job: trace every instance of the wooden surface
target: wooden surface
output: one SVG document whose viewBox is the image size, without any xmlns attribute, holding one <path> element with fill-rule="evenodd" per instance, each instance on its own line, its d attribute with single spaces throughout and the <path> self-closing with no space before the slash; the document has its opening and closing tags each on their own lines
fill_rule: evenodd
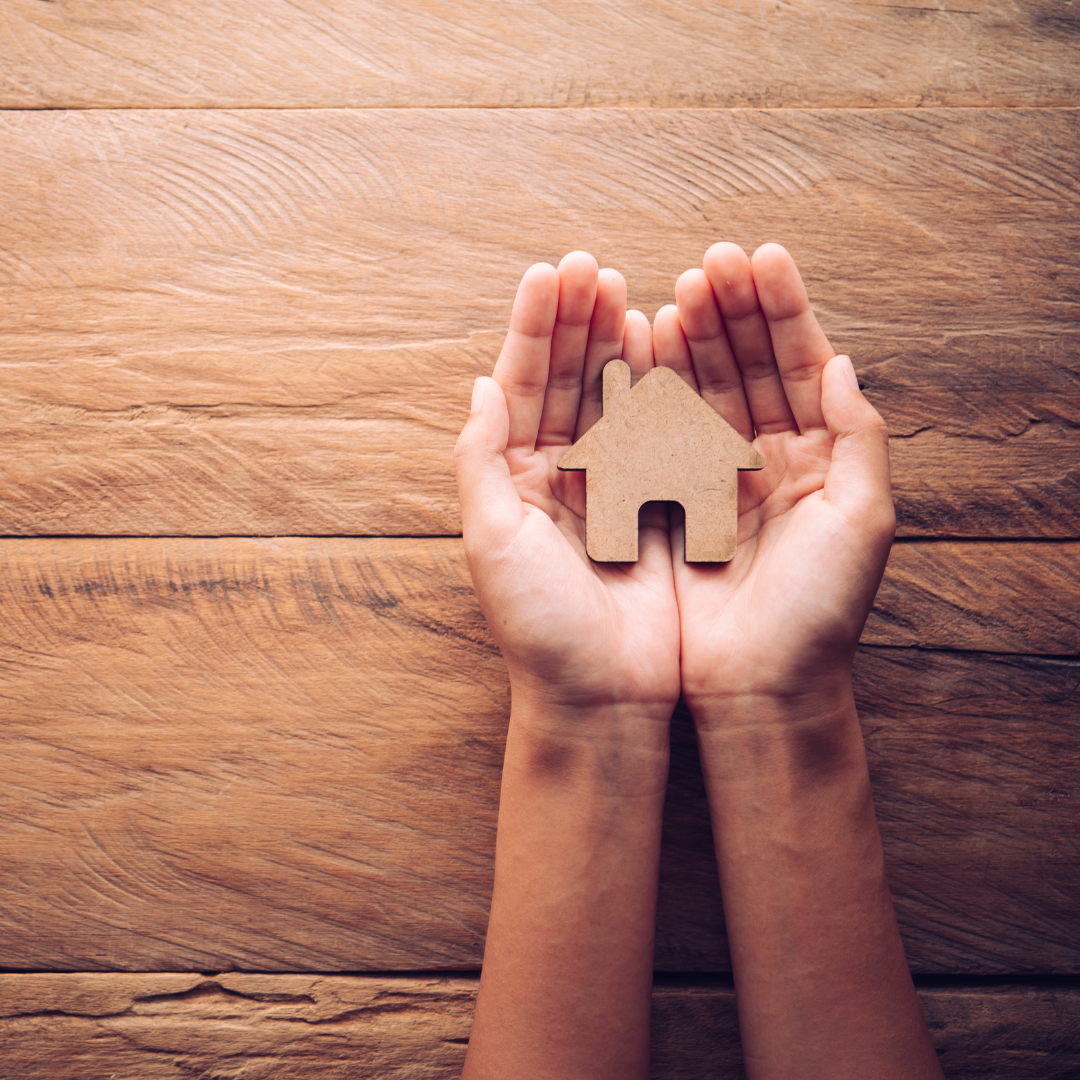
<svg viewBox="0 0 1080 1080">
<path fill-rule="evenodd" d="M 822 324 L 890 425 L 900 536 L 855 664 L 857 692 L 896 908 L 930 1027 L 950 1078 L 1064 1079 L 1080 1073 L 1079 612 L 1080 18 L 1071 0 L 969 0 L 897 5 L 827 0 L 506 3 L 288 0 L 155 0 L 6 0 L 0 7 L 0 589 L 0 815 L 0 966 L 28 973 L 0 975 L 0 1078 L 451 1077 L 459 1071 L 485 926 L 507 686 L 462 563 L 450 453 L 475 375 L 490 372 L 523 268 L 581 246 L 626 274 L 631 302 L 651 317 L 711 241 L 782 241 L 795 253 Z M 658 924 L 654 1077 L 741 1076 L 721 906 L 692 729 L 684 712 L 675 715 Z"/>
<path fill-rule="evenodd" d="M 298 539 L 10 540 L 0 542 L 0 647 L 8 718 L 0 732 L 7 769 L 0 840 L 0 952 L 11 967 L 77 970 L 397 970 L 474 968 L 481 958 L 490 884 L 501 752 L 509 699 L 505 670 L 475 603 L 459 540 Z M 1080 819 L 1073 790 L 1079 760 L 1074 725 L 1080 627 L 1075 545 L 898 544 L 882 592 L 889 610 L 874 610 L 859 661 L 857 685 L 894 891 L 911 962 L 917 971 L 1073 972 L 1080 961 L 1074 898 L 1080 886 Z M 728 962 L 704 794 L 693 738 L 684 715 L 676 726 L 658 936 L 657 967 L 678 971 L 725 970 Z M 949 652 L 956 641 L 974 642 L 985 652 Z M 1024 651 L 1063 654 L 1061 659 L 1011 655 Z"/>
<path fill-rule="evenodd" d="M 891 426 L 902 536 L 1076 537 L 1080 414 L 1074 381 L 1080 322 L 1078 123 L 1076 110 L 791 111 L 787 110 L 379 110 L 0 113 L 0 355 L 6 390 L 0 412 L 0 534 L 447 534 L 460 529 L 449 459 L 473 378 L 492 367 L 518 277 L 529 262 L 582 246 L 627 274 L 631 300 L 651 314 L 672 296 L 674 281 L 720 235 L 749 247 L 777 238 L 793 249 L 835 348 L 849 351 L 872 398 Z"/>
<path fill-rule="evenodd" d="M 477 981 L 469 978 L 359 977 L 248 974 L 72 975 L 0 975 L 0 1080 L 83 1080 L 94 1075 L 124 1080 L 186 1080 L 190 1077 L 243 1077 L 247 1080 L 388 1080 L 449 1080 L 460 1075 Z M 1079 1067 L 1080 993 L 1074 989 L 1004 984 L 987 987 L 922 988 L 918 994 L 949 1080 L 979 1080 L 1007 1075 L 1012 1080 L 1071 1080 Z M 664 979 L 653 989 L 653 1079 L 692 1080 L 715 1076 L 739 1080 L 744 1077 L 733 990 L 722 982 Z"/>
<path fill-rule="evenodd" d="M 505 0 L 494 6 L 479 0 L 334 0 L 265 0 L 245 6 L 226 0 L 200 0 L 198 19 L 184 0 L 162 0 L 147 6 L 119 0 L 5 0 L 0 28 L 0 105 L 8 107 L 103 107 L 520 106 L 703 105 L 708 106 L 1075 105 L 1080 79 L 1075 47 L 1076 13 L 1069 0 L 986 0 L 898 5 L 819 0 L 764 4 L 751 0 L 705 3 L 688 0 L 622 4 L 614 0 L 559 0 L 542 4 Z"/>
</svg>

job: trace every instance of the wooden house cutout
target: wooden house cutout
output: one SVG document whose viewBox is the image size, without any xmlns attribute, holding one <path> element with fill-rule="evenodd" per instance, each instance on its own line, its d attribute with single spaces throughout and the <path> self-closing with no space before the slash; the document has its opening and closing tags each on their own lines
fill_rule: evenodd
<svg viewBox="0 0 1080 1080">
<path fill-rule="evenodd" d="M 631 389 L 631 368 L 622 360 L 612 360 L 603 369 L 603 416 L 558 462 L 560 470 L 586 470 L 586 546 L 589 556 L 596 562 L 635 562 L 638 557 L 638 510 L 647 501 L 672 501 L 681 504 L 686 515 L 685 558 L 687 562 L 729 562 L 737 548 L 737 471 L 763 469 L 766 460 L 709 406 L 672 368 L 654 367 Z"/>
</svg>

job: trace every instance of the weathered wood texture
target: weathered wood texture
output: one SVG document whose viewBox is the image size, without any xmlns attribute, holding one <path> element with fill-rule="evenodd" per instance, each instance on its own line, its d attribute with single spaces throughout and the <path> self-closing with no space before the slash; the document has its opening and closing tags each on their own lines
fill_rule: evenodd
<svg viewBox="0 0 1080 1080">
<path fill-rule="evenodd" d="M 1003 985 L 999 986 L 920 988 L 919 999 L 948 1080 L 1072 1080 L 1080 1069 L 1080 991 L 1074 987 L 1054 988 Z M 675 982 L 655 987 L 653 999 L 653 1078 L 700 1080 L 705 1077 L 743 1080 L 742 1054 L 738 1041 L 734 991 L 715 986 Z"/>
<path fill-rule="evenodd" d="M 470 1028 L 476 985 L 475 979 L 322 977 L 302 975 L 94 975 L 0 975 L 0 1080 L 88 1080 L 102 1076 L 122 1080 L 182 1080 L 242 1077 L 249 1080 L 431 1080 L 460 1076 Z"/>
<path fill-rule="evenodd" d="M 81 1080 L 102 1075 L 121 1080 L 188 1080 L 243 1076 L 247 1080 L 434 1080 L 459 1077 L 469 1033 L 477 980 L 459 977 L 342 977 L 309 975 L 171 974 L 0 975 L 0 1080 Z M 992 987 L 923 988 L 918 994 L 949 1080 L 1072 1080 L 1080 1066 L 1080 990 L 1004 984 Z M 665 980 L 653 991 L 653 1080 L 739 1079 L 744 1076 L 733 990 L 721 984 Z"/>
<path fill-rule="evenodd" d="M 61 539 L 0 542 L 0 693 L 5 704 L 0 850 L 0 953 L 8 967 L 70 970 L 423 970 L 473 967 L 480 962 L 489 896 L 502 741 L 509 701 L 505 670 L 477 608 L 458 540 L 93 540 Z M 869 636 L 888 647 L 864 647 L 857 666 L 858 691 L 898 912 L 913 967 L 920 971 L 1073 972 L 1080 970 L 1080 932 L 1074 905 L 1080 884 L 1075 659 L 932 651 L 956 643 L 1077 654 L 1075 545 L 899 544 L 885 591 L 907 622 L 875 612 Z M 676 721 L 656 964 L 666 970 L 725 970 L 727 956 L 702 784 L 686 716 Z M 934 614 L 948 597 L 960 598 L 951 623 Z M 979 594 L 966 599 L 965 583 L 987 568 Z M 897 647 L 914 637 L 925 649 Z"/>
<path fill-rule="evenodd" d="M 17 113 L 0 114 L 0 356 L 6 388 L 0 412 L 0 534 L 34 534 L 451 534 L 460 528 L 448 459 L 474 376 L 491 370 L 518 276 L 528 263 L 583 246 L 627 274 L 631 301 L 650 313 L 672 297 L 674 278 L 720 236 L 752 247 L 769 238 L 787 242 L 802 268 L 834 346 L 849 352 L 894 433 L 895 480 L 902 534 L 912 536 L 1078 537 L 1080 270 L 1075 254 L 1080 236 L 1080 114 L 1075 110 L 759 111 L 461 110 Z"/>
<path fill-rule="evenodd" d="M 862 646 L 855 662 L 856 696 L 867 745 L 876 810 L 886 852 L 892 893 L 912 969 L 935 972 L 1077 971 L 1080 960 L 1080 927 L 1075 900 L 1080 884 L 1080 813 L 1074 780 L 1080 763 L 1078 708 L 1080 665 L 1075 659 L 1054 659 Z M 689 717 L 680 710 L 673 725 L 671 774 L 665 815 L 664 870 L 660 885 L 658 957 L 673 970 L 721 970 L 728 964 L 704 787 Z"/>
<path fill-rule="evenodd" d="M 1080 653 L 1080 543 L 1024 542 L 1011 543 L 911 542 L 894 544 L 883 581 L 861 641 L 865 644 L 893 645 L 1074 656 Z"/>
<path fill-rule="evenodd" d="M 559 0 L 541 5 L 521 0 L 491 4 L 476 0 L 290 2 L 263 0 L 256 4 L 201 0 L 197 19 L 182 0 L 133 5 L 122 0 L 5 0 L 0 23 L 0 107 L 339 106 L 405 105 L 544 106 L 665 105 L 779 106 L 1064 105 L 1080 99 L 1080 70 L 1075 49 L 1077 15 L 1068 0 L 1037 0 L 1019 5 L 997 0 L 915 5 L 860 4 L 846 0 L 795 0 L 780 5 L 746 0 L 724 3 L 664 0 L 628 5 L 611 0 Z"/>
</svg>

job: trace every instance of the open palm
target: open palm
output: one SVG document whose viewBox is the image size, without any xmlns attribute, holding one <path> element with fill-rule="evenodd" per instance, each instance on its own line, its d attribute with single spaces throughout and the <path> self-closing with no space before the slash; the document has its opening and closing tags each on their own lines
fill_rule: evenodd
<svg viewBox="0 0 1080 1080">
<path fill-rule="evenodd" d="M 674 571 L 681 623 L 682 693 L 691 705 L 741 697 L 806 695 L 823 681 L 844 677 L 883 570 L 894 528 L 885 426 L 860 393 L 847 357 L 835 357 L 813 314 L 796 267 L 784 248 L 767 244 L 749 260 L 735 244 L 717 244 L 705 255 L 704 270 L 688 271 L 677 283 L 677 305 L 660 310 L 653 330 L 657 363 L 673 367 L 767 459 L 765 470 L 740 475 L 738 553 L 728 565 L 685 564 L 679 524 L 673 532 Z"/>
<path fill-rule="evenodd" d="M 599 271 L 592 257 L 578 251 L 565 257 L 558 270 L 540 263 L 525 273 L 516 298 L 509 332 L 492 379 L 480 379 L 474 392 L 473 411 L 456 449 L 466 551 L 482 607 L 509 668 L 514 689 L 563 706 L 587 708 L 624 704 L 652 706 L 665 722 L 679 694 L 679 627 L 666 515 L 657 507 L 643 521 L 639 560 L 636 564 L 598 565 L 587 557 L 584 540 L 584 481 L 581 474 L 558 472 L 557 459 L 601 416 L 603 365 L 621 355 L 638 378 L 653 366 L 652 338 L 645 316 L 625 310 L 625 282 L 615 271 Z"/>
</svg>

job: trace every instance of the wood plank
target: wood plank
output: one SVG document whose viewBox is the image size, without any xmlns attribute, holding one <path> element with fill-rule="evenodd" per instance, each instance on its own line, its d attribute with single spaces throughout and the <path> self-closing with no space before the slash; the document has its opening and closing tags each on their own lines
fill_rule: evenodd
<svg viewBox="0 0 1080 1080">
<path fill-rule="evenodd" d="M 1080 890 L 1080 814 L 1075 781 L 1080 764 L 1079 662 L 1025 657 L 926 653 L 889 649 L 863 651 L 857 661 L 857 691 L 893 896 L 910 954 L 934 958 L 924 969 L 940 972 L 982 970 L 969 962 L 990 936 L 1008 936 L 1013 955 L 1049 955 L 1052 941 L 1069 942 L 1071 972 L 1078 971 L 1080 928 L 1076 900 Z M 946 935 L 933 928 L 938 919 L 952 927 Z M 921 869 L 932 864 L 932 876 Z"/>
<path fill-rule="evenodd" d="M 504 668 L 475 604 L 458 540 L 88 540 L 0 541 L 0 693 L 5 703 L 0 853 L 0 950 L 7 967 L 70 970 L 465 970 L 480 963 L 486 918 L 508 693 Z M 918 971 L 1073 972 L 1080 970 L 1080 933 L 1073 903 L 1079 887 L 1075 660 L 865 646 L 859 655 L 857 685 L 898 911 L 911 962 Z M 657 949 L 659 969 L 724 970 L 727 958 L 704 795 L 686 715 L 675 722 Z M 1076 654 L 1076 637 L 1062 638 L 1057 611 L 1076 611 L 1061 574 L 1040 594 L 1030 565 L 1020 564 L 1030 603 L 1012 629 L 1005 620 L 1016 597 L 1005 559 L 994 560 L 969 629 L 933 620 L 949 556 L 956 581 L 968 580 L 995 545 L 919 544 L 887 593 L 908 622 L 880 619 L 877 638 L 934 643 L 919 621 L 965 638 L 1026 641 L 1040 603 L 1049 613 L 1044 636 Z M 1044 566 L 1063 545 L 1004 545 L 1045 551 Z M 995 627 L 979 621 L 997 610 Z"/>
<path fill-rule="evenodd" d="M 459 1076 L 469 1035 L 476 984 L 474 979 L 321 977 L 316 975 L 105 975 L 44 976 L 0 974 L 0 1080 L 82 1080 L 98 1076 L 129 1080 L 188 1080 L 192 1077 L 241 1076 L 255 1080 L 297 1076 L 334 1080 L 426 1080 Z"/>
<path fill-rule="evenodd" d="M 912 542 L 893 545 L 886 573 L 862 638 L 864 644 L 895 645 L 1054 655 L 1080 654 L 1080 546 L 1075 543 L 1012 543 Z"/>
<path fill-rule="evenodd" d="M 949 1080 L 1066 1080 L 1075 1076 L 1080 1064 L 1080 991 L 1074 986 L 1004 985 L 996 986 L 955 986 L 921 987 L 918 992 L 936 1050 Z M 739 1042 L 734 990 L 708 982 L 695 985 L 676 978 L 653 989 L 653 1077 L 692 1080 L 707 1076 L 745 1078 Z"/>
<path fill-rule="evenodd" d="M 1080 666 L 1077 661 L 863 646 L 855 660 L 856 696 L 867 746 L 876 808 L 885 848 L 895 906 L 912 969 L 927 972 L 1055 971 L 1076 972 L 1080 959 L 1080 931 L 1074 899 L 1080 886 L 1080 846 L 1074 777 L 1080 762 L 1076 701 Z M 716 871 L 704 788 L 690 718 L 680 710 L 675 717 L 664 838 L 665 874 L 660 883 L 657 954 L 674 970 L 720 970 L 727 960 L 721 900 L 715 891 Z"/>
<path fill-rule="evenodd" d="M 109 974 L 0 974 L 0 1080 L 77 1080 L 107 1074 L 122 1080 L 184 1080 L 192 1076 L 241 1075 L 258 1080 L 301 1072 L 305 1078 L 427 1080 L 459 1076 L 471 1023 L 476 978 L 159 974 Z M 918 994 L 936 1047 L 951 1080 L 979 1080 L 1008 1076 L 1010 1080 L 1068 1080 L 1080 1066 L 1080 992 L 1074 987 L 1007 985 L 921 988 Z M 721 982 L 668 978 L 653 988 L 653 1080 L 697 1080 L 702 1076 L 744 1077 L 734 991 Z"/>
<path fill-rule="evenodd" d="M 904 536 L 1076 537 L 1080 408 L 1076 375 L 1080 321 L 1080 124 L 1076 110 L 753 111 L 635 110 L 330 110 L 307 112 L 29 112 L 0 114 L 0 357 L 7 390 L 0 414 L 0 534 L 452 535 L 459 527 L 448 457 L 473 377 L 492 366 L 518 277 L 528 263 L 581 245 L 627 274 L 632 302 L 651 314 L 672 295 L 674 278 L 720 236 L 754 247 L 767 238 L 787 242 L 803 268 L 834 346 L 848 351 L 894 433 L 897 497 Z"/>
<path fill-rule="evenodd" d="M 686 0 L 621 5 L 611 0 L 557 0 L 540 6 L 517 0 L 491 5 L 474 0 L 415 3 L 338 0 L 333 4 L 268 0 L 242 5 L 223 0 L 203 0 L 196 20 L 181 0 L 136 7 L 118 0 L 62 0 L 46 5 L 29 0 L 6 0 L 0 42 L 0 107 L 41 108 L 221 106 L 241 107 L 470 105 L 551 107 L 628 105 L 798 107 L 807 106 L 1068 105 L 1080 98 L 1080 74 L 1072 39 L 1076 14 L 1055 0 L 1015 5 L 996 0 L 916 6 L 870 5 L 843 0 L 795 0 L 778 7 L 745 2 L 705 5 Z"/>
</svg>

